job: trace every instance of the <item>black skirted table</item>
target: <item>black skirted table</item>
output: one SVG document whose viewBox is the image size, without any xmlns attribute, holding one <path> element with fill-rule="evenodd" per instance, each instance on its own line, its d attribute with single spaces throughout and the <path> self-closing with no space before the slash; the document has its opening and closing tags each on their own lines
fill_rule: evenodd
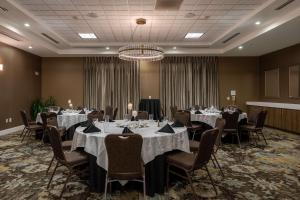
<svg viewBox="0 0 300 200">
<path fill-rule="evenodd" d="M 153 114 L 153 119 L 155 120 L 160 119 L 161 115 L 160 110 L 161 110 L 160 101 L 159 99 L 141 99 L 139 105 L 139 111 L 146 111 L 150 114 Z"/>
</svg>

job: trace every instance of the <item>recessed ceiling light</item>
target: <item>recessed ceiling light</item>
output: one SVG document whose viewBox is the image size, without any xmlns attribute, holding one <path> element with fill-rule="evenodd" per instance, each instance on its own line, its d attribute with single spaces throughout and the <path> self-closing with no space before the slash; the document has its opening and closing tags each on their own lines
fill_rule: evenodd
<svg viewBox="0 0 300 200">
<path fill-rule="evenodd" d="M 205 33 L 187 33 L 185 37 L 187 39 L 192 39 L 199 38 Z"/>
<path fill-rule="evenodd" d="M 175 46 L 172 48 L 175 50 L 178 48 Z"/>
<path fill-rule="evenodd" d="M 79 36 L 83 39 L 96 39 L 97 38 L 95 34 L 93 33 L 78 33 Z"/>
<path fill-rule="evenodd" d="M 110 48 L 111 47 L 106 47 L 106 50 L 109 50 Z"/>
<path fill-rule="evenodd" d="M 30 46 L 27 48 L 31 49 L 34 47 Z"/>
<path fill-rule="evenodd" d="M 255 23 L 256 25 L 260 25 L 262 23 L 260 21 L 256 21 Z"/>
<path fill-rule="evenodd" d="M 24 23 L 25 28 L 26 27 L 30 27 L 30 24 L 28 23 Z"/>
<path fill-rule="evenodd" d="M 241 50 L 243 49 L 243 46 L 239 46 L 238 49 Z"/>
</svg>

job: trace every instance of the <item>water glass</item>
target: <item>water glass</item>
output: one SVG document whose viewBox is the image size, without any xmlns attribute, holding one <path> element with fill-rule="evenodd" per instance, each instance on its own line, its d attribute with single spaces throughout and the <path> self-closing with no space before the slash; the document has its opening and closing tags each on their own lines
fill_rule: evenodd
<svg viewBox="0 0 300 200">
<path fill-rule="evenodd" d="M 153 116 L 154 118 L 153 114 L 149 114 L 149 120 L 152 121 L 153 121 Z"/>
</svg>

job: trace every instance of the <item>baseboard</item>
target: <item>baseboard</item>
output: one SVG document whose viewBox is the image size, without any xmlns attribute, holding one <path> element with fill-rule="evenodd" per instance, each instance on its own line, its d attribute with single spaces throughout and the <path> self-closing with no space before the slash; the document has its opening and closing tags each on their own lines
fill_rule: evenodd
<svg viewBox="0 0 300 200">
<path fill-rule="evenodd" d="M 0 136 L 6 135 L 12 133 L 22 130 L 23 130 L 24 126 L 25 125 L 22 125 L 14 127 L 7 129 L 1 130 L 0 132 Z"/>
</svg>

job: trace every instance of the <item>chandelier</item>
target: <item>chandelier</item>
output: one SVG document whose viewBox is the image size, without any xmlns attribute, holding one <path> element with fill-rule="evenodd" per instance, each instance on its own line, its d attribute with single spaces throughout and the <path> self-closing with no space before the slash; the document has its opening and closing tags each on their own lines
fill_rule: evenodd
<svg viewBox="0 0 300 200">
<path fill-rule="evenodd" d="M 131 44 L 121 47 L 118 52 L 119 54 L 119 58 L 123 60 L 130 61 L 155 61 L 162 60 L 164 57 L 164 53 L 163 49 L 153 44 L 150 44 L 146 43 L 144 44 Z M 136 24 L 138 25 L 142 25 L 146 24 L 146 19 L 140 18 L 136 20 Z M 132 35 L 132 39 L 133 39 L 133 35 L 135 31 L 134 31 Z"/>
</svg>

